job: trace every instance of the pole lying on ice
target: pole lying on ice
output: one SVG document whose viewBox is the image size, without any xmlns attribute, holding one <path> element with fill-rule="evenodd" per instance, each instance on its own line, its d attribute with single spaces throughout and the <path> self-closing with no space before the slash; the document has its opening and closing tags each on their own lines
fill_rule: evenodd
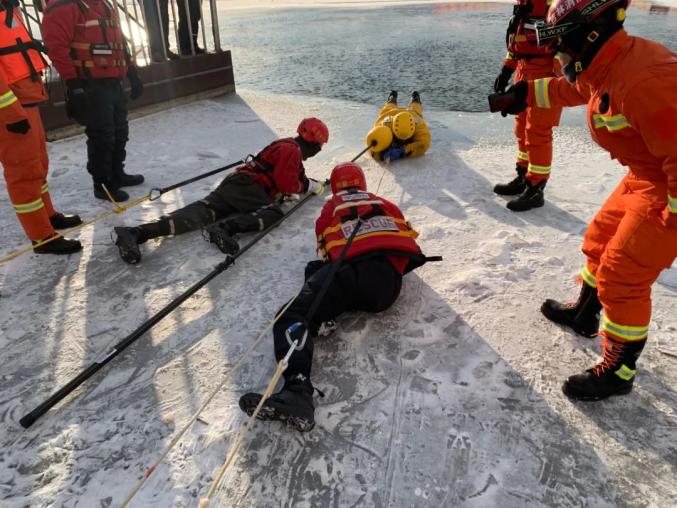
<svg viewBox="0 0 677 508">
<path fill-rule="evenodd" d="M 224 261 L 220 263 L 207 275 L 196 283 L 136 329 L 124 339 L 98 358 L 93 363 L 41 404 L 20 419 L 21 427 L 28 428 L 50 409 L 66 397 L 83 383 L 116 357 L 129 346 L 200 289 L 225 270 L 273 229 L 278 226 L 286 219 L 312 198 L 316 195 L 311 193 L 302 199 L 274 223 L 264 230 L 260 232 L 235 255 L 227 257 Z M 324 181 L 325 186 L 330 182 Z"/>
<path fill-rule="evenodd" d="M 354 157 L 351 161 L 351 162 L 355 162 L 356 161 L 365 153 L 370 149 L 375 146 L 376 146 L 377 142 L 374 140 L 364 149 Z"/>
<path fill-rule="evenodd" d="M 181 187 L 227 170 L 245 163 L 245 160 L 239 160 L 227 165 L 207 172 L 171 185 L 163 188 L 153 188 L 149 194 L 149 200 L 153 201 L 157 199 L 162 195 L 177 188 Z"/>
</svg>

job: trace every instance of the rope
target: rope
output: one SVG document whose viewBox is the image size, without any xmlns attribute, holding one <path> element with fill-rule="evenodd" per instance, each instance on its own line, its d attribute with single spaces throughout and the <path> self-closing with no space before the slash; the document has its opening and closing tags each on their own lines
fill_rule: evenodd
<svg viewBox="0 0 677 508">
<path fill-rule="evenodd" d="M 162 463 L 167 456 L 187 431 L 198 418 L 225 384 L 240 367 L 261 342 L 265 336 L 272 328 L 296 299 L 298 295 L 297 293 L 282 309 L 257 337 L 229 372 L 224 377 L 214 390 L 210 394 L 202 405 L 172 440 L 155 463 L 148 468 L 144 476 L 126 498 L 120 508 L 126 508 L 139 491 L 141 490 L 148 479 Z"/>
<path fill-rule="evenodd" d="M 284 358 L 278 364 L 277 368 L 255 410 L 250 417 L 246 425 L 239 435 L 228 456 L 211 485 L 206 497 L 202 498 L 199 503 L 199 508 L 207 508 L 213 496 L 219 487 L 224 476 L 230 466 L 234 461 L 236 455 L 239 450 L 242 443 L 252 427 L 263 405 L 271 395 L 280 378 L 287 367 L 289 359 L 296 348 L 298 342 L 296 339 L 290 346 L 290 348 Z"/>
<path fill-rule="evenodd" d="M 62 232 L 22 248 L 0 259 L 0 265 L 1 265 L 24 254 L 33 250 L 33 248 L 44 245 L 75 231 L 79 230 L 87 226 L 113 215 L 122 213 L 129 209 L 142 203 L 150 198 L 150 194 L 123 205 L 117 203 L 110 197 L 111 201 L 114 206 L 112 209 L 78 225 L 67 229 Z M 107 189 L 104 188 L 106 193 L 110 196 Z"/>
</svg>

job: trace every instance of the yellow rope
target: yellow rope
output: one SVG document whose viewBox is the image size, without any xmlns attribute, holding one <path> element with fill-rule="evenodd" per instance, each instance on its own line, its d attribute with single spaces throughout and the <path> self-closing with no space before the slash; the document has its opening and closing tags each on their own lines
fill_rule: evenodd
<svg viewBox="0 0 677 508">
<path fill-rule="evenodd" d="M 260 343 L 265 336 L 272 328 L 296 299 L 297 295 L 289 301 L 275 317 L 260 333 L 255 340 L 243 354 L 230 371 L 226 374 L 222 380 L 207 398 L 197 411 L 184 426 L 173 439 L 155 463 L 147 469 L 145 475 L 125 499 L 120 508 L 126 508 L 138 492 L 141 490 L 145 483 L 155 471 L 186 432 L 198 418 L 225 384 L 240 367 Z"/>
<path fill-rule="evenodd" d="M 224 475 L 233 462 L 236 455 L 244 439 L 252 427 L 264 403 L 271 395 L 280 378 L 288 365 L 288 361 L 296 346 L 299 341 L 294 341 L 285 357 L 279 362 L 276 370 L 260 400 L 255 410 L 249 418 L 245 427 L 240 433 L 228 456 L 211 485 L 206 497 L 202 498 L 199 503 L 199 508 L 207 508 L 213 496 L 220 485 Z"/>
<path fill-rule="evenodd" d="M 114 201 L 107 189 L 103 186 L 106 193 L 114 206 L 112 209 L 78 225 L 67 229 L 60 233 L 20 249 L 0 259 L 0 265 L 1 265 L 26 253 L 31 251 L 35 248 L 46 244 L 65 235 L 81 229 L 87 226 L 104 219 L 112 215 L 122 213 L 129 209 L 142 203 L 150 198 L 150 194 L 134 200 L 127 204 L 121 205 Z"/>
</svg>

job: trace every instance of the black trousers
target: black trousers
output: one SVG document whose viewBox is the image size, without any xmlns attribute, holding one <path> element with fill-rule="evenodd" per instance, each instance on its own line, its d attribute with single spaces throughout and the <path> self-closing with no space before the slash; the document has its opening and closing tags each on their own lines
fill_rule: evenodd
<svg viewBox="0 0 677 508">
<path fill-rule="evenodd" d="M 337 272 L 328 289 L 308 324 L 308 335 L 304 347 L 291 355 L 289 365 L 284 374 L 286 380 L 298 374 L 310 377 L 314 345 L 313 340 L 316 336 L 319 325 L 323 322 L 334 319 L 344 312 L 357 310 L 373 313 L 381 312 L 389 308 L 398 298 L 402 284 L 402 276 L 391 264 L 385 256 L 376 256 L 371 258 L 343 263 Z M 286 330 L 296 322 L 306 322 L 306 317 L 331 269 L 332 264 L 324 264 L 318 269 L 314 270 L 313 262 L 307 267 L 306 274 L 307 278 L 299 295 L 274 326 L 274 348 L 277 361 L 281 360 L 288 352 L 290 345 L 286 337 Z"/>
<path fill-rule="evenodd" d="M 142 240 L 170 235 L 177 235 L 200 229 L 210 224 L 229 217 L 233 232 L 240 233 L 263 230 L 278 220 L 283 214 L 282 210 L 254 180 L 250 175 L 242 173 L 234 173 L 227 176 L 215 190 L 202 200 L 194 202 L 170 213 L 156 222 L 139 226 L 144 234 Z"/>
<path fill-rule="evenodd" d="M 169 34 L 170 30 L 169 21 L 169 5 L 167 0 L 145 0 L 141 2 L 144 10 L 152 56 L 157 61 L 163 60 L 163 45 L 169 51 Z M 177 0 L 176 11 L 178 16 L 179 52 L 188 56 L 191 52 L 190 41 L 192 37 L 195 46 L 197 47 L 199 24 L 201 17 L 200 0 L 187 0 L 188 10 L 186 10 L 186 2 L 182 0 Z M 190 16 L 190 23 L 188 23 L 188 12 Z M 158 14 L 158 6 L 160 11 Z"/>
<path fill-rule="evenodd" d="M 76 115 L 75 120 L 84 127 L 87 138 L 87 145 L 88 159 L 87 168 L 94 182 L 106 184 L 109 188 L 116 179 L 123 172 L 126 155 L 126 146 L 129 135 L 127 112 L 127 98 L 122 86 L 122 81 L 117 79 L 93 79 L 87 81 L 86 89 L 86 107 Z"/>
</svg>

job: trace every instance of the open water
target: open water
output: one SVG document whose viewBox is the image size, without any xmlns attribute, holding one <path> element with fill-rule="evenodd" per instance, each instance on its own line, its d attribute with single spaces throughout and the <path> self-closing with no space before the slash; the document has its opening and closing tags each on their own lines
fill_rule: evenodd
<svg viewBox="0 0 677 508">
<path fill-rule="evenodd" d="M 220 16 L 223 47 L 232 50 L 237 86 L 256 90 L 344 99 L 369 103 L 383 102 L 391 89 L 398 89 L 402 99 L 413 90 L 419 90 L 426 108 L 465 111 L 487 111 L 487 98 L 505 55 L 504 33 L 513 6 L 504 3 L 440 4 L 360 8 L 307 8 L 226 12 Z M 641 9 L 630 9 L 626 27 L 630 33 L 656 40 L 677 51 L 677 13 L 653 14 Z"/>
</svg>

